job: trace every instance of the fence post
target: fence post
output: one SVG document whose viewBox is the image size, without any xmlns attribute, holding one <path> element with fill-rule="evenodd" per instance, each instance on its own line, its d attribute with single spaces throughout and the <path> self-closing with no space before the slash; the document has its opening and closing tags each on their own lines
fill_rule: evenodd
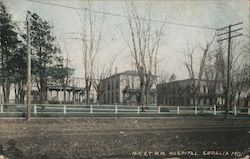
<svg viewBox="0 0 250 159">
<path fill-rule="evenodd" d="M 180 110 L 178 105 L 177 110 L 177 114 L 179 115 L 180 114 Z"/>
<path fill-rule="evenodd" d="M 140 107 L 138 105 L 137 109 L 137 113 L 138 115 L 140 111 Z"/>
<path fill-rule="evenodd" d="M 90 113 L 93 114 L 93 106 L 91 104 L 90 109 Z"/>
<path fill-rule="evenodd" d="M 195 115 L 197 115 L 198 111 L 197 110 L 197 106 L 195 106 Z"/>
<path fill-rule="evenodd" d="M 160 106 L 158 106 L 158 113 L 160 113 Z"/>
<path fill-rule="evenodd" d="M 37 114 L 37 105 L 34 105 L 34 114 Z"/>
<path fill-rule="evenodd" d="M 66 114 L 66 105 L 64 105 L 63 108 L 64 114 Z"/>
<path fill-rule="evenodd" d="M 235 104 L 234 107 L 234 116 L 237 116 L 237 109 Z"/>
<path fill-rule="evenodd" d="M 216 108 L 216 105 L 214 105 L 214 115 L 216 115 L 216 110 L 217 112 Z"/>
<path fill-rule="evenodd" d="M 115 114 L 119 113 L 118 112 L 118 109 L 116 104 L 115 106 Z"/>
<path fill-rule="evenodd" d="M 3 113 L 3 104 L 1 104 L 0 107 L 0 113 Z"/>
</svg>

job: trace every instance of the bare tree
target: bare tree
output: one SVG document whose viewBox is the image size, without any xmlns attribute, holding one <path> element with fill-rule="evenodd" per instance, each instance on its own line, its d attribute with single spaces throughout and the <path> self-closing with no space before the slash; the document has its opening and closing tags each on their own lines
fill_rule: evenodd
<svg viewBox="0 0 250 159">
<path fill-rule="evenodd" d="M 236 70 L 235 75 L 233 81 L 234 81 L 233 84 L 233 88 L 232 86 L 234 93 L 233 92 L 234 97 L 235 97 L 237 93 L 237 102 L 236 104 L 238 108 L 240 105 L 240 101 L 241 95 L 243 88 L 243 87 L 247 87 L 247 65 L 245 64 L 241 66 L 238 66 L 237 70 L 236 68 Z"/>
<path fill-rule="evenodd" d="M 241 68 L 245 67 L 241 64 L 243 64 L 240 59 L 242 58 L 243 53 L 241 49 L 240 48 L 240 43 L 236 41 L 232 41 L 231 55 L 230 64 L 230 70 L 229 70 L 231 73 L 231 80 L 229 84 L 230 84 L 230 98 L 229 109 L 232 109 L 232 105 L 235 103 L 235 99 L 237 92 L 241 92 L 242 88 L 240 87 L 243 87 L 239 85 L 244 82 L 240 80 L 245 77 L 241 76 L 241 70 L 242 71 L 244 70 Z M 239 70 L 240 72 L 238 72 Z M 226 97 L 226 94 L 225 95 Z"/>
<path fill-rule="evenodd" d="M 83 49 L 83 57 L 85 81 L 85 99 L 86 104 L 90 104 L 90 91 L 93 84 L 93 82 L 96 87 L 96 76 L 95 78 L 96 72 L 96 58 L 99 51 L 100 42 L 102 38 L 102 29 L 98 30 L 96 26 L 96 19 L 95 15 L 92 15 L 91 5 L 89 1 L 89 7 L 88 12 L 84 12 L 85 14 L 84 21 L 82 27 L 82 31 L 83 31 L 82 35 Z M 103 17 L 102 24 L 104 19 Z"/>
<path fill-rule="evenodd" d="M 243 54 L 246 53 L 247 53 L 245 49 L 247 47 L 236 41 L 233 41 L 231 65 L 231 80 L 232 78 L 230 85 L 231 83 L 231 91 L 230 93 L 231 97 L 230 106 L 232 106 L 232 104 L 239 106 L 240 105 L 241 95 L 243 90 L 247 91 L 248 88 L 249 90 L 249 61 L 248 57 Z M 248 52 L 249 54 L 249 49 Z M 237 95 L 237 100 L 236 98 Z"/>
<path fill-rule="evenodd" d="M 245 56 L 244 56 L 246 60 L 246 75 L 245 73 L 246 77 L 246 88 L 244 89 L 248 90 L 246 92 L 245 100 L 245 104 L 243 105 L 248 106 L 250 106 L 249 104 L 250 102 L 250 33 L 248 29 L 248 32 L 245 37 L 246 37 L 246 40 L 244 45 L 243 45 Z"/>
<path fill-rule="evenodd" d="M 155 81 L 155 85 L 162 84 L 170 80 L 171 76 L 175 74 L 173 73 L 169 78 L 169 75 L 165 69 L 164 70 L 160 70 L 158 69 L 157 73 L 157 77 Z M 176 79 L 176 76 L 175 77 Z"/>
<path fill-rule="evenodd" d="M 97 99 L 99 102 L 100 105 L 100 98 L 103 94 L 105 90 L 104 89 L 101 83 L 102 80 L 106 78 L 112 74 L 112 70 L 114 63 L 116 59 L 116 56 L 113 57 L 109 60 L 111 61 L 109 61 L 102 66 L 101 72 L 97 71 L 97 77 L 100 79 L 93 79 L 93 83 L 92 83 L 95 90 L 97 94 Z"/>
<path fill-rule="evenodd" d="M 223 54 L 223 50 L 222 45 L 218 45 L 218 46 L 214 51 L 209 54 L 207 60 L 205 64 L 204 73 L 204 77 L 207 81 L 207 83 L 209 99 L 211 105 L 216 104 L 217 104 L 217 98 L 219 94 L 217 93 L 224 93 L 216 91 L 221 89 L 217 89 L 221 87 L 225 80 L 225 75 L 224 77 L 225 69 Z M 226 87 L 226 85 L 223 86 Z"/>
<path fill-rule="evenodd" d="M 199 64 L 199 68 L 197 73 L 195 73 L 194 66 L 194 54 L 197 48 L 197 47 L 192 46 L 188 46 L 186 51 L 187 55 L 187 59 L 185 63 L 185 65 L 188 71 L 190 79 L 191 79 L 192 83 L 191 87 L 191 91 L 193 103 L 195 105 L 199 104 L 198 103 L 199 95 L 200 83 L 202 79 L 205 67 L 206 60 L 208 56 L 208 54 L 211 48 L 213 41 L 214 38 L 212 38 L 212 40 L 206 42 L 205 46 L 206 47 L 202 46 L 199 47 L 202 54 Z"/>
<path fill-rule="evenodd" d="M 149 103 L 149 96 L 150 90 L 153 84 L 157 74 L 157 63 L 158 51 L 160 43 L 162 39 L 165 24 L 165 20 L 158 26 L 153 26 L 151 15 L 150 6 L 145 12 L 143 17 L 140 17 L 138 10 L 135 5 L 131 2 L 131 6 L 127 7 L 128 16 L 127 19 L 130 33 L 129 37 L 129 41 L 122 32 L 122 35 L 126 43 L 135 62 L 136 68 L 138 72 L 140 79 L 140 105 L 142 105 L 144 111 L 144 106 Z"/>
<path fill-rule="evenodd" d="M 219 44 L 217 49 L 213 52 L 216 52 L 209 58 L 208 59 L 205 65 L 206 66 L 204 70 L 205 74 L 205 79 L 210 80 L 210 85 L 208 85 L 210 99 L 213 99 L 212 102 L 214 105 L 216 102 L 216 88 L 222 86 L 223 90 L 222 94 L 225 100 L 227 100 L 226 87 L 227 82 L 226 81 L 227 67 L 227 63 L 226 59 L 225 50 L 221 44 Z M 235 103 L 236 98 L 235 100 L 236 94 L 238 98 L 237 101 L 237 105 L 239 105 L 239 98 L 241 94 L 243 88 L 246 84 L 246 77 L 247 73 L 245 73 L 246 68 L 246 64 L 242 62 L 241 57 L 242 59 L 242 53 L 239 49 L 240 44 L 235 41 L 233 41 L 231 50 L 232 54 L 230 60 L 230 66 L 231 78 L 230 85 L 231 89 L 230 90 L 230 108 L 234 102 Z"/>
</svg>

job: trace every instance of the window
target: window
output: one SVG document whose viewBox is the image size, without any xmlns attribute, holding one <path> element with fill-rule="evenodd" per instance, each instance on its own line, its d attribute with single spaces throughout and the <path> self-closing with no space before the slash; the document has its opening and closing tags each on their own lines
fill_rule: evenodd
<svg viewBox="0 0 250 159">
<path fill-rule="evenodd" d="M 201 105 L 203 105 L 203 98 L 199 98 L 198 103 Z"/>
<path fill-rule="evenodd" d="M 118 90 L 119 86 L 119 79 L 117 77 L 116 82 L 116 87 Z"/>
<path fill-rule="evenodd" d="M 131 78 L 132 89 L 134 89 L 134 77 Z"/>
<path fill-rule="evenodd" d="M 166 95 L 163 100 L 163 103 L 161 104 L 166 105 L 168 102 L 168 97 Z"/>
<path fill-rule="evenodd" d="M 111 102 L 113 105 L 114 101 L 114 93 L 112 91 L 111 96 Z"/>
<path fill-rule="evenodd" d="M 108 90 L 110 90 L 110 82 L 108 81 L 107 80 Z"/>
<path fill-rule="evenodd" d="M 119 92 L 117 90 L 116 95 L 116 103 L 120 103 L 119 100 Z"/>
</svg>

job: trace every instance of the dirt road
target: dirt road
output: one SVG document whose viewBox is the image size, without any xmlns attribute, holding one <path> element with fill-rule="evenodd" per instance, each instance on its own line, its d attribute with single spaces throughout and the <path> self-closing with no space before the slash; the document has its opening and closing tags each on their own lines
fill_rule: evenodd
<svg viewBox="0 0 250 159">
<path fill-rule="evenodd" d="M 22 120 L 0 120 L 0 144 L 4 155 L 10 158 L 21 158 L 44 159 L 48 158 L 55 159 L 66 159 L 70 158 L 74 159 L 87 158 L 169 158 L 173 157 L 180 158 L 238 158 L 246 156 L 249 152 L 250 144 L 250 120 L 230 120 L 206 118 L 192 119 L 189 118 L 183 119 L 174 118 L 170 119 L 162 118 L 158 119 L 124 118 L 77 118 L 75 119 L 36 119 L 29 122 L 28 123 Z"/>
</svg>

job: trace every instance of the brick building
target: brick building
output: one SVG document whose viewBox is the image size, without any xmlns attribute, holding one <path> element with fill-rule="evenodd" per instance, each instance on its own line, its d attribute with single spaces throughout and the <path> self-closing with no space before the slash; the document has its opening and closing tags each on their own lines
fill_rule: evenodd
<svg viewBox="0 0 250 159">
<path fill-rule="evenodd" d="M 200 81 L 200 85 L 198 89 L 197 98 L 193 100 L 192 91 L 192 85 L 196 85 L 198 84 L 198 80 L 194 80 L 194 82 L 190 79 L 184 79 L 186 80 L 181 80 L 177 81 L 169 82 L 157 85 L 157 104 L 160 105 L 168 105 L 177 106 L 175 105 L 184 106 L 189 106 L 194 105 L 194 100 L 196 100 L 197 105 L 209 105 L 214 104 L 221 105 L 224 103 L 223 92 L 222 86 L 218 83 L 215 89 L 216 93 L 212 93 L 211 89 L 214 81 L 208 80 L 202 80 Z"/>
<path fill-rule="evenodd" d="M 123 104 L 132 105 L 139 104 L 140 100 L 140 81 L 138 73 L 135 71 L 127 71 L 119 73 L 118 73 L 101 80 L 100 83 L 101 90 L 100 97 L 100 104 Z M 152 86 L 152 87 L 150 91 L 150 104 L 155 104 L 156 102 L 156 91 L 155 86 Z"/>
</svg>

